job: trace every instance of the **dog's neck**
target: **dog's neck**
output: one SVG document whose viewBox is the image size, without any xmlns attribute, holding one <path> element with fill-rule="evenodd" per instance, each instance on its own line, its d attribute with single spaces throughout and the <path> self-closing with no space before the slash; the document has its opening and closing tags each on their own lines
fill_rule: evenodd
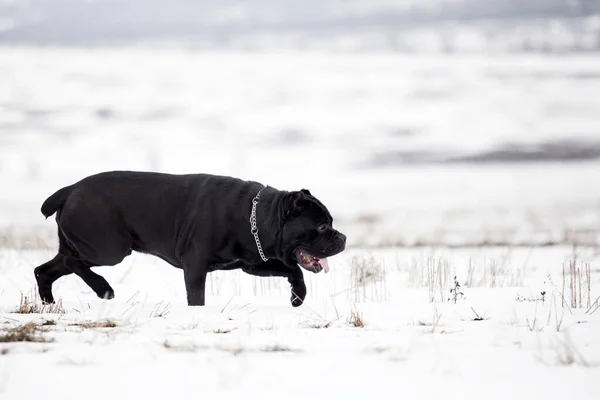
<svg viewBox="0 0 600 400">
<path fill-rule="evenodd" d="M 258 191 L 256 195 L 252 201 L 252 206 L 251 210 L 250 219 L 251 234 L 253 235 L 259 255 L 264 263 L 269 260 L 264 253 L 258 232 L 257 217 L 257 207 L 259 203 L 261 194 L 266 188 L 265 186 Z"/>
<path fill-rule="evenodd" d="M 276 258 L 278 254 L 276 251 L 280 229 L 279 225 L 280 221 L 276 218 L 274 220 L 273 210 L 279 210 L 280 191 L 268 186 L 257 189 L 253 196 L 253 201 L 260 190 L 260 195 L 257 201 L 255 212 L 256 224 L 258 240 L 254 239 L 254 251 L 259 261 L 266 261 L 259 255 L 259 246 L 262 250 L 265 258 Z M 251 223 L 247 230 L 252 229 Z"/>
</svg>

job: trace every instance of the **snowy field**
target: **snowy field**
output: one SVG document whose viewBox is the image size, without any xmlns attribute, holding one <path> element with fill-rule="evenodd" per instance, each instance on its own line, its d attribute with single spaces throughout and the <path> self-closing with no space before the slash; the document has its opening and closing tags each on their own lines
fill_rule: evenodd
<svg viewBox="0 0 600 400">
<path fill-rule="evenodd" d="M 600 257 L 600 101 L 600 55 L 398 54 L 387 52 L 337 54 L 313 51 L 195 51 L 162 47 L 80 48 L 6 46 L 0 47 L 0 399 L 213 398 L 280 398 L 537 399 L 596 399 L 600 390 Z M 95 172 L 117 169 L 149 170 L 176 173 L 209 172 L 256 180 L 287 191 L 307 188 L 329 207 L 336 227 L 348 236 L 348 250 L 330 260 L 331 274 L 306 275 L 308 294 L 305 306 L 293 309 L 286 280 L 254 278 L 236 270 L 209 275 L 206 308 L 187 308 L 182 273 L 155 258 L 134 254 L 117 267 L 96 269 L 116 290 L 115 300 L 99 300 L 77 276 L 63 277 L 53 287 L 62 304 L 57 310 L 15 314 L 24 295 L 28 306 L 35 292 L 33 269 L 56 254 L 55 220 L 44 220 L 38 208 L 53 191 Z M 464 295 L 449 301 L 455 275 Z M 578 271 L 576 281 L 569 269 L 573 262 Z"/>
<path fill-rule="evenodd" d="M 72 275 L 61 279 L 55 284 L 55 297 L 62 299 L 62 314 L 15 314 L 21 294 L 30 295 L 34 291 L 32 268 L 52 256 L 52 251 L 1 251 L 0 260 L 0 393 L 4 399 L 145 398 L 179 397 L 254 398 L 342 398 L 481 399 L 577 398 L 596 399 L 600 384 L 600 312 L 593 303 L 600 294 L 600 253 L 588 248 L 500 248 L 351 250 L 331 259 L 332 273 L 307 276 L 308 297 L 304 306 L 294 309 L 289 304 L 289 287 L 283 279 L 252 277 L 239 272 L 215 272 L 209 277 L 206 308 L 187 308 L 181 272 L 152 257 L 133 255 L 117 267 L 96 269 L 115 287 L 116 299 L 101 301 L 80 279 Z M 573 260 L 583 276 L 573 304 L 569 265 Z M 24 331 L 35 342 L 1 343 L 8 335 Z M 451 299 L 454 275 L 462 286 L 456 303 Z M 564 290 L 562 266 L 567 269 Z M 591 287 L 588 301 L 587 281 Z"/>
<path fill-rule="evenodd" d="M 39 215 L 40 204 L 57 189 L 98 171 L 121 169 L 150 170 L 179 173 L 202 172 L 230 175 L 259 181 L 287 191 L 307 187 L 330 208 L 339 228 L 347 234 L 350 247 L 438 244 L 463 245 L 599 244 L 600 218 L 600 185 L 595 184 L 600 170 L 600 103 L 596 99 L 600 89 L 600 58 L 597 54 L 564 56 L 540 55 L 485 55 L 337 54 L 302 51 L 272 52 L 207 52 L 145 47 L 102 48 L 4 47 L 0 48 L 0 225 L 0 238 L 5 247 L 35 248 L 54 245 L 54 224 Z"/>
</svg>

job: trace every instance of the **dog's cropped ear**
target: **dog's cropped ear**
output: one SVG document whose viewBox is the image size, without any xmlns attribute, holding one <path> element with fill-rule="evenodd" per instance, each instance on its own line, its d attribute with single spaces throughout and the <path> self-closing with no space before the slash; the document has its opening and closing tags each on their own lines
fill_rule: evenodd
<svg viewBox="0 0 600 400">
<path fill-rule="evenodd" d="M 290 219 L 294 217 L 299 215 L 303 208 L 305 198 L 307 190 L 303 189 L 304 190 L 291 192 L 285 195 L 283 199 L 283 214 L 285 220 Z"/>
<path fill-rule="evenodd" d="M 307 194 L 307 195 L 311 195 L 310 191 L 307 189 L 301 189 L 301 192 Z"/>
</svg>

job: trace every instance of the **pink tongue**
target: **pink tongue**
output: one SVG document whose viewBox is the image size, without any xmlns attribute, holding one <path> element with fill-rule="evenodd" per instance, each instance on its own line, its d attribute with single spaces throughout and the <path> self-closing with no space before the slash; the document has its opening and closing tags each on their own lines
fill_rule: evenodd
<svg viewBox="0 0 600 400">
<path fill-rule="evenodd" d="M 329 268 L 327 259 L 325 258 L 321 259 L 319 259 L 319 263 L 324 270 L 326 274 L 327 273 L 329 272 Z"/>
</svg>

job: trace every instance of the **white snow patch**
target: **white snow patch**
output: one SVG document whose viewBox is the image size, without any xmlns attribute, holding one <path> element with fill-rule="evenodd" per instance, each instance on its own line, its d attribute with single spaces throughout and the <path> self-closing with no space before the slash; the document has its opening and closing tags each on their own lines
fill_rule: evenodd
<svg viewBox="0 0 600 400">
<path fill-rule="evenodd" d="M 40 336 L 53 341 L 46 343 L 0 343 L 0 395 L 5 399 L 60 399 L 85 397 L 91 399 L 146 397 L 290 398 L 346 398 L 395 397 L 399 393 L 408 398 L 515 399 L 537 398 L 558 399 L 569 397 L 592 400 L 600 387 L 597 374 L 600 363 L 600 311 L 590 315 L 585 308 L 570 310 L 561 306 L 562 263 L 575 258 L 591 266 L 592 298 L 600 295 L 599 259 L 593 250 L 564 248 L 474 248 L 453 250 L 433 248 L 418 250 L 349 251 L 333 258 L 331 274 L 306 274 L 308 293 L 306 305 L 294 310 L 289 304 L 289 285 L 282 279 L 252 277 L 237 271 L 211 273 L 205 308 L 186 307 L 182 273 L 157 259 L 135 254 L 118 266 L 96 269 L 115 287 L 116 299 L 100 301 L 82 281 L 73 275 L 61 278 L 55 285 L 54 296 L 62 298 L 66 314 L 14 314 L 20 295 L 34 289 L 33 268 L 52 256 L 53 251 L 0 251 L 0 332 L 30 322 L 56 321 L 56 325 L 42 327 Z M 429 286 L 427 272 L 456 275 L 465 296 L 452 303 L 446 278 Z M 115 328 L 84 328 L 73 324 L 109 320 L 117 323 Z M 366 327 L 357 329 L 346 323 L 351 311 L 357 311 Z M 429 302 L 432 287 L 436 302 Z"/>
</svg>

